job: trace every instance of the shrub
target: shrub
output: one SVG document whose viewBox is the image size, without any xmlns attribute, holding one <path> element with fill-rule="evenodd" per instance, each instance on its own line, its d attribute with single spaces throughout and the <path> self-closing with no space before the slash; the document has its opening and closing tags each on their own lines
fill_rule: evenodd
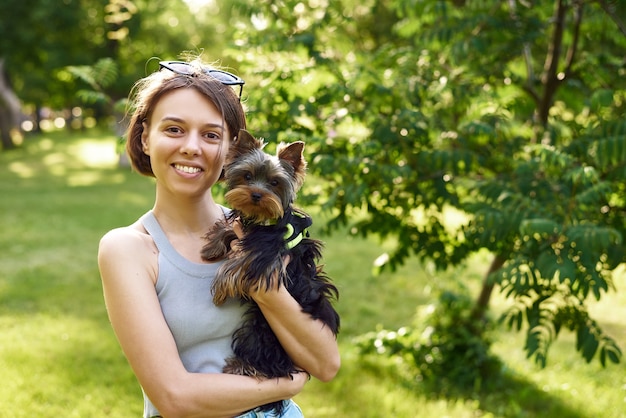
<svg viewBox="0 0 626 418">
<path fill-rule="evenodd" d="M 492 327 L 491 321 L 477 321 L 471 317 L 472 300 L 466 294 L 445 289 L 439 295 L 436 304 L 426 306 L 418 312 L 413 327 L 403 327 L 396 331 L 391 331 L 382 329 L 357 337 L 356 343 L 362 354 L 379 354 L 397 358 L 408 367 L 413 375 L 432 391 L 442 395 L 479 390 L 487 379 L 494 381 L 494 377 L 500 374 L 501 366 L 499 359 L 490 353 L 491 340 L 490 335 Z"/>
</svg>

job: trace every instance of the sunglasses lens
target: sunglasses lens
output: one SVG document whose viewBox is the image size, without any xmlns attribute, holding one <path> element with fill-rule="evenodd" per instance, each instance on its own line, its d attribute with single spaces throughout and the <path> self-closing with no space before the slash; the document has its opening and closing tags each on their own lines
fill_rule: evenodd
<svg viewBox="0 0 626 418">
<path fill-rule="evenodd" d="M 237 84 L 241 84 L 241 80 L 235 76 L 229 73 L 217 70 L 206 70 L 206 74 L 216 79 L 224 84 L 231 85 Z"/>
<path fill-rule="evenodd" d="M 171 62 L 160 62 L 160 67 L 165 68 L 175 73 L 183 75 L 194 75 L 194 67 L 189 64 L 182 62 L 177 62 L 173 61 Z"/>
</svg>

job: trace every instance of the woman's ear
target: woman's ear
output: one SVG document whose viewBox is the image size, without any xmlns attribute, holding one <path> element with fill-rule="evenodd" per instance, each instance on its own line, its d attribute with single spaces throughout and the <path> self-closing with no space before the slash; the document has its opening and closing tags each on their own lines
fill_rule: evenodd
<svg viewBox="0 0 626 418">
<path fill-rule="evenodd" d="M 146 122 L 142 122 L 143 131 L 142 132 L 141 136 L 142 150 L 144 154 L 149 155 L 148 138 L 148 127 Z"/>
</svg>

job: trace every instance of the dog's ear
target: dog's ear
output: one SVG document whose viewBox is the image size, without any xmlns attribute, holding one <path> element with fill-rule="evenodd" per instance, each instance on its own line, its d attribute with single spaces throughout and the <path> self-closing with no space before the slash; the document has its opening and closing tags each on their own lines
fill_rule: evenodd
<svg viewBox="0 0 626 418">
<path fill-rule="evenodd" d="M 239 133 L 235 139 L 234 146 L 238 149 L 243 153 L 251 151 L 255 149 L 262 149 L 265 145 L 263 139 L 257 139 L 245 129 L 240 129 Z"/>
<path fill-rule="evenodd" d="M 307 164 L 303 154 L 305 143 L 301 141 L 297 141 L 289 144 L 280 143 L 277 148 L 277 155 L 279 159 L 286 162 L 293 167 L 295 174 L 296 180 L 299 186 L 303 184 L 306 171 L 306 166 Z"/>
<path fill-rule="evenodd" d="M 262 150 L 265 145 L 263 139 L 257 139 L 245 129 L 240 129 L 237 136 L 234 138 L 233 142 L 230 146 L 229 151 L 227 158 L 227 163 L 231 162 L 243 155 L 257 149 Z"/>
</svg>

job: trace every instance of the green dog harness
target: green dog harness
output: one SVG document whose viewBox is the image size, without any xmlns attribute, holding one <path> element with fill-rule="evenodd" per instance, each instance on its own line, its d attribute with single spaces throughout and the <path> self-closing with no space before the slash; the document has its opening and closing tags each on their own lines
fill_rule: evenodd
<svg viewBox="0 0 626 418">
<path fill-rule="evenodd" d="M 312 226 L 312 219 L 308 216 L 299 212 L 293 211 L 291 213 L 290 219 L 286 226 L 287 230 L 284 235 L 285 245 L 287 249 L 292 249 L 300 243 L 305 237 L 309 237 L 308 227 Z"/>
</svg>

